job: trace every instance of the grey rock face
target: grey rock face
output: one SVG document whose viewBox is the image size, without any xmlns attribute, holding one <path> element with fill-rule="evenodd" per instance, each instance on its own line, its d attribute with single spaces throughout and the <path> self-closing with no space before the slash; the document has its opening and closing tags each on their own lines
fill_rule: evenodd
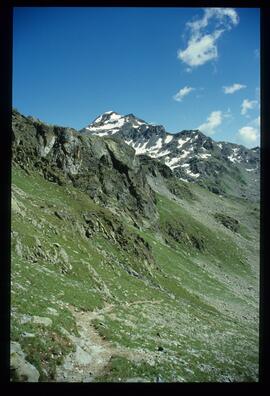
<svg viewBox="0 0 270 396">
<path fill-rule="evenodd" d="M 22 350 L 20 344 L 16 342 L 11 342 L 10 359 L 10 364 L 12 379 L 13 381 L 26 382 L 38 382 L 40 374 L 36 368 L 25 359 L 25 354 Z"/>
<path fill-rule="evenodd" d="M 32 321 L 35 324 L 40 324 L 46 327 L 50 326 L 52 325 L 52 321 L 51 319 L 47 317 L 33 316 Z"/>
<path fill-rule="evenodd" d="M 148 184 L 140 163 L 133 149 L 119 139 L 102 138 L 95 136 L 83 136 L 72 129 L 55 126 L 49 126 L 40 122 L 34 121 L 29 117 L 25 117 L 14 110 L 13 115 L 13 162 L 20 165 L 25 170 L 37 169 L 49 180 L 61 184 L 71 183 L 86 193 L 97 202 L 105 206 L 112 206 L 120 208 L 138 221 L 140 218 L 151 219 L 156 219 L 155 197 L 154 193 Z"/>
</svg>

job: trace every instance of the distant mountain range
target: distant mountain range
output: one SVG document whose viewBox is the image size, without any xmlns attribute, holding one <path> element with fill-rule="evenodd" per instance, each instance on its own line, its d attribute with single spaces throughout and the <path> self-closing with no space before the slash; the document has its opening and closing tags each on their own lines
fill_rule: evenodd
<svg viewBox="0 0 270 396">
<path fill-rule="evenodd" d="M 225 142 L 216 142 L 198 130 L 186 130 L 173 134 L 167 132 L 163 126 L 150 124 L 132 114 L 124 116 L 110 110 L 99 116 L 91 123 L 80 131 L 82 134 L 95 135 L 102 137 L 117 137 L 134 148 L 137 155 L 145 155 L 157 159 L 169 167 L 177 177 L 184 181 L 195 182 L 206 187 L 211 191 L 218 194 L 227 194 L 258 200 L 260 171 L 260 147 L 249 149 L 241 145 Z"/>
</svg>

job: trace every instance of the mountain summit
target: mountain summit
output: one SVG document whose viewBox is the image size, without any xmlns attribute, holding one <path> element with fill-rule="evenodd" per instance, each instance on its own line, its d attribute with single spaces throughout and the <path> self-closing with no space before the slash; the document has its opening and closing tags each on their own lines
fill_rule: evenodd
<svg viewBox="0 0 270 396">
<path fill-rule="evenodd" d="M 147 125 L 144 121 L 137 118 L 132 114 L 129 114 L 125 116 L 121 115 L 116 112 L 112 111 L 108 111 L 97 117 L 92 123 L 82 130 L 82 132 L 90 132 L 96 135 L 103 136 L 110 136 L 118 132 L 123 129 L 129 128 L 133 128 L 137 129 L 142 125 Z"/>
</svg>

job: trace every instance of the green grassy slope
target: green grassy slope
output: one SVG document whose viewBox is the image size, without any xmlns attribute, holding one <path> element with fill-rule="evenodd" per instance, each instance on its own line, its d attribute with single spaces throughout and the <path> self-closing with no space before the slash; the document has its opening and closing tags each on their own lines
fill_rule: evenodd
<svg viewBox="0 0 270 396">
<path fill-rule="evenodd" d="M 197 200 L 172 199 L 157 194 L 159 221 L 155 227 L 140 230 L 125 222 L 124 218 L 96 205 L 87 195 L 68 185 L 62 186 L 46 181 L 38 173 L 28 174 L 13 166 L 12 187 L 12 293 L 11 340 L 20 343 L 28 361 L 38 369 L 41 381 L 70 380 L 67 363 L 68 356 L 75 359 L 73 370 L 77 380 L 107 381 L 258 381 L 258 250 L 259 214 L 257 205 L 241 200 L 219 197 L 195 185 L 190 187 Z M 234 232 L 217 221 L 216 213 L 224 213 L 239 221 L 239 232 Z M 85 213 L 99 220 L 90 234 L 86 236 L 87 225 Z M 77 346 L 83 338 L 81 326 L 89 327 L 89 340 Z M 91 360 L 98 347 L 101 353 Z M 44 324 L 40 318 L 52 319 Z"/>
</svg>

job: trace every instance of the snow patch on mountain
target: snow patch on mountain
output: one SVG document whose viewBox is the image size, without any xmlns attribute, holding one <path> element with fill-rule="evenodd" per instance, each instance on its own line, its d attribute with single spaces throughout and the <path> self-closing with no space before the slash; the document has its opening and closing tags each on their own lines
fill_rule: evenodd
<svg viewBox="0 0 270 396">
<path fill-rule="evenodd" d="M 148 142 L 144 142 L 146 143 L 140 145 L 136 147 L 137 146 L 133 146 L 133 148 L 134 148 L 137 155 L 141 154 L 145 154 L 147 151 L 146 146 Z"/>
<path fill-rule="evenodd" d="M 178 157 L 182 159 L 187 157 L 190 152 L 191 151 L 186 150 L 182 150 L 181 154 L 182 153 L 183 154 L 178 155 L 180 156 Z"/>
<path fill-rule="evenodd" d="M 183 138 L 181 140 L 181 137 L 178 141 L 178 148 L 180 148 L 186 143 L 189 141 L 190 141 L 191 138 L 185 138 L 187 139 Z"/>
<path fill-rule="evenodd" d="M 94 121 L 93 124 L 98 123 L 102 120 L 102 115 L 98 116 Z"/>
<path fill-rule="evenodd" d="M 228 157 L 228 158 L 231 162 L 236 163 L 238 162 L 239 163 L 241 162 L 241 158 L 242 157 L 238 156 L 239 149 L 237 148 L 232 148 L 233 153 L 229 156 Z"/>
<path fill-rule="evenodd" d="M 211 157 L 211 154 L 210 153 L 206 153 L 204 154 L 203 152 L 202 154 L 198 154 L 198 157 L 204 159 L 209 158 L 207 157 Z"/>
<path fill-rule="evenodd" d="M 166 159 L 165 164 L 168 166 L 172 169 L 176 168 L 178 165 L 175 166 L 175 164 L 179 162 L 179 158 L 176 157 L 169 160 L 167 160 Z"/>
<path fill-rule="evenodd" d="M 171 151 L 170 150 L 167 150 L 159 152 L 156 156 L 156 158 L 159 158 L 167 155 L 171 153 Z"/>
<path fill-rule="evenodd" d="M 156 143 L 155 146 L 154 145 L 151 149 L 151 151 L 159 151 L 162 147 L 162 138 L 159 138 Z"/>
<path fill-rule="evenodd" d="M 186 172 L 189 176 L 196 178 L 198 178 L 200 175 L 200 173 L 195 174 L 189 169 L 187 169 Z"/>
<path fill-rule="evenodd" d="M 112 113 L 108 113 L 111 114 L 110 119 L 104 122 L 108 123 L 109 122 L 118 120 L 122 118 L 123 116 L 120 115 L 116 113 L 110 112 Z"/>
<path fill-rule="evenodd" d="M 187 167 L 191 166 L 187 163 L 182 164 L 180 166 L 184 168 Z"/>
<path fill-rule="evenodd" d="M 164 141 L 165 144 L 167 144 L 171 142 L 173 138 L 173 136 L 171 135 L 167 135 Z"/>
<path fill-rule="evenodd" d="M 112 135 L 118 132 L 124 126 L 128 124 L 133 128 L 137 129 L 141 126 L 147 124 L 143 121 L 138 119 L 131 114 L 126 116 L 124 116 L 112 111 L 109 111 L 99 116 L 89 125 L 84 129 L 92 133 L 92 134 L 101 136 Z M 105 133 L 104 131 L 108 131 L 110 133 Z"/>
</svg>

